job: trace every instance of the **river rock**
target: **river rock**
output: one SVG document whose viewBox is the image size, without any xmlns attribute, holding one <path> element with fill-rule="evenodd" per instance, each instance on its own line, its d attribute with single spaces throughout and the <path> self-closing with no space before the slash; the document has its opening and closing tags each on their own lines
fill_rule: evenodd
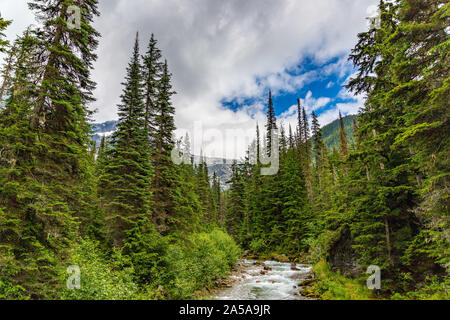
<svg viewBox="0 0 450 320">
<path fill-rule="evenodd" d="M 317 280 L 314 279 L 307 279 L 299 283 L 299 286 L 303 286 L 302 287 L 311 285 L 313 283 Z"/>
<path fill-rule="evenodd" d="M 278 254 L 274 254 L 273 256 L 272 254 L 272 258 L 277 261 L 280 262 L 285 263 L 289 263 L 290 261 L 290 260 L 285 254 L 279 255 Z"/>
</svg>

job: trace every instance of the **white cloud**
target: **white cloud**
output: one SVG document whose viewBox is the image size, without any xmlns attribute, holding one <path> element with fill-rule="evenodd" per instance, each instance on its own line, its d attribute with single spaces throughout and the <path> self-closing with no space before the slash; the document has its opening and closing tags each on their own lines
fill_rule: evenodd
<svg viewBox="0 0 450 320">
<path fill-rule="evenodd" d="M 99 2 L 102 16 L 94 24 L 102 35 L 93 77 L 99 86 L 95 93 L 98 100 L 93 106 L 99 110 L 96 116 L 97 121 L 115 120 L 123 78 L 133 44 L 135 32 L 140 30 L 142 50 L 146 48 L 146 42 L 153 31 L 173 74 L 173 83 L 178 94 L 173 98 L 177 113 L 176 123 L 180 130 L 192 128 L 195 121 L 201 121 L 206 129 L 225 130 L 231 128 L 253 131 L 258 119 L 263 127 L 264 115 L 260 99 L 252 106 L 244 106 L 236 111 L 223 108 L 220 102 L 225 99 L 264 98 L 270 85 L 276 94 L 281 89 L 294 92 L 315 79 L 334 73 L 342 78 L 350 68 L 345 57 L 356 42 L 356 34 L 366 29 L 367 8 L 378 0 L 278 0 L 190 0 L 108 0 Z M 24 29 L 33 19 L 22 0 L 0 0 L 0 7 L 5 18 L 16 18 L 17 22 L 7 31 L 10 37 Z M 296 69 L 299 61 L 308 56 L 312 57 L 316 63 L 324 63 L 334 57 L 343 57 L 336 63 L 325 67 L 319 72 L 301 73 L 295 76 L 285 71 Z M 312 94 L 303 99 L 308 112 L 322 107 L 330 102 L 330 98 L 313 98 Z M 218 150 L 235 150 L 242 155 L 246 147 L 234 147 L 232 141 L 218 142 Z M 199 153 L 201 142 L 196 144 L 195 152 Z M 322 115 L 321 122 L 329 119 Z M 354 107 L 341 106 L 350 109 Z"/>
</svg>

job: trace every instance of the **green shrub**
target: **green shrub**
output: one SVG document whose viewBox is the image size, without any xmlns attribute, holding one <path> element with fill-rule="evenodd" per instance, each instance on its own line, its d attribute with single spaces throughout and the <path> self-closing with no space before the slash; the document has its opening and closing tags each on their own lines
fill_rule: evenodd
<svg viewBox="0 0 450 320">
<path fill-rule="evenodd" d="M 313 270 L 317 280 L 314 283 L 312 293 L 324 300 L 366 300 L 373 299 L 371 290 L 367 289 L 364 279 L 350 279 L 345 277 L 338 272 L 331 271 L 328 264 L 323 261 L 321 261 L 314 266 Z"/>
<path fill-rule="evenodd" d="M 231 237 L 225 233 L 219 230 L 215 230 L 210 233 L 198 233 L 190 235 L 185 243 L 172 244 L 169 248 L 166 258 L 167 269 L 163 276 L 162 282 L 164 287 L 168 292 L 169 298 L 176 299 L 186 299 L 194 297 L 195 293 L 204 287 L 211 286 L 215 280 L 226 277 L 230 269 L 236 262 L 241 252 Z"/>
<path fill-rule="evenodd" d="M 133 281 L 133 267 L 123 267 L 127 264 L 124 257 L 119 252 L 115 253 L 113 257 L 108 259 L 101 251 L 96 243 L 88 240 L 83 240 L 71 250 L 71 257 L 69 261 L 70 265 L 78 266 L 80 269 L 80 289 L 68 289 L 65 283 L 70 276 L 66 271 L 67 269 L 61 270 L 61 277 L 63 286 L 61 297 L 62 299 L 79 300 L 122 300 L 135 299 L 138 292 L 138 287 Z"/>
<path fill-rule="evenodd" d="M 17 276 L 20 270 L 20 266 L 19 262 L 15 259 L 14 255 L 10 249 L 4 246 L 0 247 L 0 300 L 28 300 L 29 298 L 26 294 L 26 290 L 14 280 Z"/>
<path fill-rule="evenodd" d="M 431 277 L 433 278 L 428 277 L 422 285 L 421 288 L 415 291 L 402 294 L 397 293 L 392 296 L 391 299 L 396 300 L 450 300 L 450 277 L 447 276 L 440 280 L 437 276 Z"/>
<path fill-rule="evenodd" d="M 241 252 L 239 248 L 233 239 L 226 233 L 220 230 L 216 229 L 210 235 L 212 240 L 217 248 L 221 251 L 225 253 L 225 257 L 229 267 L 234 266 L 237 262 L 238 257 L 240 256 Z"/>
<path fill-rule="evenodd" d="M 103 300 L 158 299 L 184 299 L 193 298 L 198 291 L 213 284 L 215 280 L 226 277 L 230 269 L 237 261 L 240 254 L 240 250 L 232 238 L 221 230 L 214 230 L 209 233 L 196 233 L 189 236 L 184 240 L 179 240 L 169 245 L 164 241 L 155 241 L 156 245 L 155 257 L 151 255 L 123 255 L 119 252 L 115 252 L 111 257 L 106 256 L 95 242 L 87 240 L 83 240 L 71 250 L 70 258 L 66 266 L 61 269 L 62 299 Z M 70 289 L 66 288 L 66 282 L 70 274 L 66 274 L 66 268 L 70 265 L 79 266 L 81 273 L 81 289 Z M 141 279 L 152 279 L 147 283 L 137 283 Z M 166 249 L 162 250 L 163 245 L 167 245 Z"/>
<path fill-rule="evenodd" d="M 267 246 L 264 240 L 260 238 L 256 239 L 253 239 L 250 244 L 249 247 L 252 252 L 256 254 L 259 253 L 263 253 L 267 251 Z"/>
</svg>

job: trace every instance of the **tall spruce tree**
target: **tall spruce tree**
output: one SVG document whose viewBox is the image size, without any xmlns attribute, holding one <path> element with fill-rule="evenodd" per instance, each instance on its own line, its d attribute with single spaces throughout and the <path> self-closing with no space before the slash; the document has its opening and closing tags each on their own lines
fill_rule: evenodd
<svg viewBox="0 0 450 320">
<path fill-rule="evenodd" d="M 304 130 L 303 119 L 302 115 L 302 111 L 301 100 L 299 99 L 297 99 L 297 139 L 298 137 L 297 146 L 298 146 L 302 145 L 304 142 L 304 134 L 303 136 Z"/>
<path fill-rule="evenodd" d="M 175 129 L 174 118 L 175 109 L 172 104 L 171 97 L 176 93 L 172 90 L 171 79 L 171 75 L 168 69 L 167 61 L 165 61 L 162 70 L 162 74 L 158 84 L 158 89 L 157 98 L 152 121 L 154 128 L 151 129 L 150 134 L 151 139 L 150 143 L 152 154 L 152 161 L 154 168 L 154 174 L 151 185 L 154 198 L 154 222 L 159 231 L 163 232 L 167 231 L 167 220 L 174 211 L 173 193 L 175 189 L 177 178 L 171 158 L 171 153 L 175 146 L 173 138 Z"/>
<path fill-rule="evenodd" d="M 312 133 L 313 149 L 316 159 L 316 165 L 321 166 L 325 156 L 327 152 L 325 144 L 323 140 L 321 127 L 320 126 L 318 118 L 314 111 L 313 111 L 311 116 L 312 118 Z"/>
<path fill-rule="evenodd" d="M 410 180 L 410 155 L 407 147 L 395 147 L 395 138 L 403 124 L 402 116 L 406 112 L 404 101 L 391 100 L 390 91 L 396 89 L 395 77 L 391 69 L 394 57 L 393 52 L 394 46 L 390 46 L 389 42 L 401 28 L 397 25 L 401 22 L 398 15 L 400 2 L 388 2 L 380 1 L 380 26 L 374 26 L 367 32 L 360 34 L 358 44 L 352 52 L 351 59 L 360 70 L 355 78 L 350 81 L 349 88 L 356 92 L 364 92 L 369 96 L 359 118 L 358 143 L 358 150 L 350 155 L 351 165 L 347 187 L 350 205 L 349 209 L 353 218 L 350 226 L 354 237 L 354 248 L 362 265 L 376 264 L 385 269 L 386 287 L 396 290 L 404 290 L 408 282 L 401 279 L 403 271 L 412 276 L 415 272 L 407 267 L 403 258 L 420 227 L 417 218 L 411 213 L 418 199 Z"/>
<path fill-rule="evenodd" d="M 148 224 L 151 217 L 151 202 L 150 183 L 152 176 L 152 170 L 150 162 L 150 154 L 148 142 L 148 134 L 145 121 L 145 108 L 143 100 L 143 87 L 139 51 L 139 40 L 136 36 L 132 57 L 127 69 L 123 92 L 121 96 L 121 103 L 118 107 L 119 122 L 116 130 L 111 139 L 111 148 L 107 149 L 105 156 L 109 159 L 103 170 L 103 174 L 100 178 L 100 194 L 107 221 L 108 238 L 114 246 L 120 247 L 133 236 L 143 227 L 149 228 L 141 224 Z"/>
<path fill-rule="evenodd" d="M 311 149 L 310 142 L 310 131 L 309 124 L 307 116 L 305 107 L 302 107 L 302 121 L 303 127 L 302 134 L 304 146 L 305 154 L 308 159 L 310 154 Z"/>
<path fill-rule="evenodd" d="M 14 282 L 26 289 L 26 294 L 33 298 L 51 297 L 56 279 L 55 273 L 58 263 L 66 257 L 67 244 L 73 241 L 77 232 L 77 221 L 89 222 L 92 209 L 93 183 L 88 150 L 90 128 L 87 121 L 90 114 L 86 103 L 92 100 L 92 91 L 95 85 L 90 79 L 90 71 L 96 58 L 95 51 L 99 34 L 91 25 L 93 19 L 98 13 L 96 0 L 77 2 L 72 1 L 36 0 L 29 5 L 42 24 L 41 28 L 25 37 L 20 45 L 19 51 L 38 53 L 31 58 L 26 54 L 16 64 L 14 84 L 9 88 L 9 97 L 2 115 L 2 146 L 9 159 L 0 165 L 0 198 L 2 216 L 0 229 L 1 242 L 7 250 L 6 255 L 13 258 L 17 267 Z M 72 4 L 78 4 L 81 14 L 79 28 L 71 28 L 67 22 L 69 18 L 68 6 Z"/>
<path fill-rule="evenodd" d="M 269 157 L 271 156 L 272 148 L 272 142 L 273 130 L 278 130 L 277 126 L 275 112 L 272 98 L 272 94 L 270 90 L 269 92 L 268 104 L 267 117 L 266 129 L 267 135 L 266 137 L 267 141 L 267 148 L 266 152 Z"/>
<path fill-rule="evenodd" d="M 339 112 L 339 121 L 340 127 L 339 131 L 340 141 L 340 153 L 342 157 L 346 157 L 348 154 L 348 142 L 347 137 L 345 133 L 345 127 L 341 112 Z"/>
<path fill-rule="evenodd" d="M 162 77 L 163 65 L 161 61 L 162 56 L 160 50 L 157 46 L 157 41 L 152 33 L 148 47 L 147 52 L 143 57 L 143 69 L 144 91 L 146 121 L 146 125 L 149 133 L 156 132 L 158 129 L 155 119 L 157 115 L 158 105 L 158 95 L 161 77 Z M 154 138 L 154 136 L 150 136 L 150 138 Z"/>
<path fill-rule="evenodd" d="M 450 71 L 448 67 L 450 61 L 449 50 L 449 38 L 450 2 L 441 1 L 403 1 L 398 14 L 400 24 L 394 35 L 386 41 L 386 48 L 394 57 L 390 66 L 393 86 L 386 96 L 386 104 L 403 105 L 404 109 L 393 148 L 398 149 L 406 149 L 409 154 L 410 183 L 420 196 L 419 203 L 414 212 L 420 220 L 421 231 L 410 246 L 406 255 L 409 267 L 432 261 L 436 264 L 435 269 L 445 268 L 448 274 L 450 270 L 450 240 L 446 234 L 450 228 L 448 192 L 449 188 L 449 146 L 448 141 L 449 121 Z M 411 272 L 420 279 L 420 273 Z"/>
</svg>

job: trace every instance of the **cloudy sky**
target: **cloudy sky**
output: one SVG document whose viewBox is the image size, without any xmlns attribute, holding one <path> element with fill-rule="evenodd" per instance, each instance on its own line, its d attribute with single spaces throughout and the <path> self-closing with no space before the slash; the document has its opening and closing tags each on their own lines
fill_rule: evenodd
<svg viewBox="0 0 450 320">
<path fill-rule="evenodd" d="M 140 32 L 142 51 L 146 48 L 150 34 L 154 33 L 173 74 L 173 85 L 178 94 L 173 98 L 176 111 L 177 134 L 181 135 L 188 131 L 193 141 L 194 152 L 198 154 L 201 148 L 209 156 L 240 158 L 254 135 L 256 122 L 263 126 L 268 90 L 272 90 L 278 120 L 286 125 L 291 124 L 295 129 L 296 109 L 296 99 L 300 98 L 309 113 L 315 110 L 320 117 L 320 123 L 324 125 L 336 119 L 340 109 L 343 114 L 355 114 L 363 103 L 363 98 L 350 95 L 342 86 L 355 70 L 347 60 L 348 55 L 357 40 L 357 33 L 367 29 L 367 17 L 373 15 L 377 0 L 100 0 L 101 16 L 95 22 L 95 26 L 102 34 L 93 78 L 98 84 L 96 95 L 97 100 L 91 107 L 98 110 L 94 119 L 99 122 L 116 119 L 117 107 L 123 79 L 132 48 L 136 31 Z M 10 39 L 21 33 L 27 25 L 36 23 L 33 14 L 27 9 L 27 0 L 0 0 L 0 11 L 3 17 L 15 20 L 6 33 Z"/>
</svg>

